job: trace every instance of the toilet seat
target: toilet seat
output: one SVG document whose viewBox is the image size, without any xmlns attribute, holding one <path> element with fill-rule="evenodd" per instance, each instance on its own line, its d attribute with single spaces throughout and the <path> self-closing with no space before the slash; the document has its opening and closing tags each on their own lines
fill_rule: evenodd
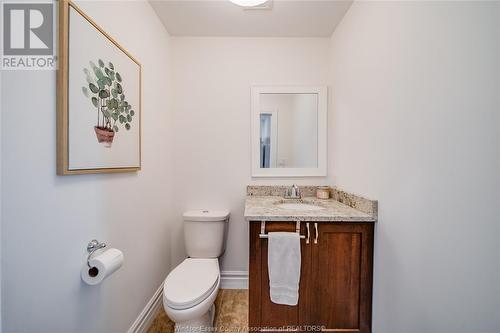
<svg viewBox="0 0 500 333">
<path fill-rule="evenodd" d="M 217 258 L 201 259 L 203 258 L 187 258 L 168 275 L 164 283 L 164 300 L 167 306 L 173 309 L 180 310 L 191 308 L 199 304 L 212 294 L 214 290 L 218 287 L 220 278 L 218 260 Z"/>
</svg>

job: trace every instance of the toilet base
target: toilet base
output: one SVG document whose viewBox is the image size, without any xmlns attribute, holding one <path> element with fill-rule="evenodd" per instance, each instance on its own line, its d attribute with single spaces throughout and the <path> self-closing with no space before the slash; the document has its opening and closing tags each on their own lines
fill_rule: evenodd
<svg viewBox="0 0 500 333">
<path fill-rule="evenodd" d="M 215 314 L 215 305 L 213 304 L 209 310 L 202 316 L 198 318 L 188 321 L 180 323 L 175 323 L 175 333 L 182 333 L 205 332 L 212 332 L 215 330 L 213 329 Z"/>
</svg>

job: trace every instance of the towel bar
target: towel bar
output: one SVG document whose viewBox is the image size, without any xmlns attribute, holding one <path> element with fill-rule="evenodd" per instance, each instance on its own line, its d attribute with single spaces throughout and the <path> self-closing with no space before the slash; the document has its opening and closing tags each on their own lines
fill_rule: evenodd
<svg viewBox="0 0 500 333">
<path fill-rule="evenodd" d="M 266 234 L 265 229 L 266 222 L 265 221 L 261 221 L 261 231 L 258 238 L 265 239 L 269 238 L 269 236 L 270 235 Z M 308 234 L 307 239 L 305 235 L 300 235 L 300 239 L 306 239 L 306 243 L 310 242 L 309 241 L 309 223 L 306 223 Z M 295 232 L 300 234 L 300 221 L 296 221 L 296 230 Z"/>
</svg>

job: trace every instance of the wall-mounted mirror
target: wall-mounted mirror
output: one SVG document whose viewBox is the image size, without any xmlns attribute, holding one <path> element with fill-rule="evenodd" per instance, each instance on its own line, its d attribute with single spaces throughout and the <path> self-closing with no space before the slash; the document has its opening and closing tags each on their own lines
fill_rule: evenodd
<svg viewBox="0 0 500 333">
<path fill-rule="evenodd" d="M 253 86 L 252 91 L 252 176 L 259 177 L 326 176 L 327 144 L 327 88 L 314 86 Z"/>
</svg>

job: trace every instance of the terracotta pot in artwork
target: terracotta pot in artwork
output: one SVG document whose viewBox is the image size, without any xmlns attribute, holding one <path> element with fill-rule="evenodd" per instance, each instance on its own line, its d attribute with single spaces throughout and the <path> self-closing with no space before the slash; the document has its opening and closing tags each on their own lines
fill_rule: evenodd
<svg viewBox="0 0 500 333">
<path fill-rule="evenodd" d="M 100 127 L 94 126 L 94 128 L 97 138 L 98 142 L 103 144 L 106 148 L 111 148 L 115 133 L 114 131 L 107 128 Z"/>
</svg>

